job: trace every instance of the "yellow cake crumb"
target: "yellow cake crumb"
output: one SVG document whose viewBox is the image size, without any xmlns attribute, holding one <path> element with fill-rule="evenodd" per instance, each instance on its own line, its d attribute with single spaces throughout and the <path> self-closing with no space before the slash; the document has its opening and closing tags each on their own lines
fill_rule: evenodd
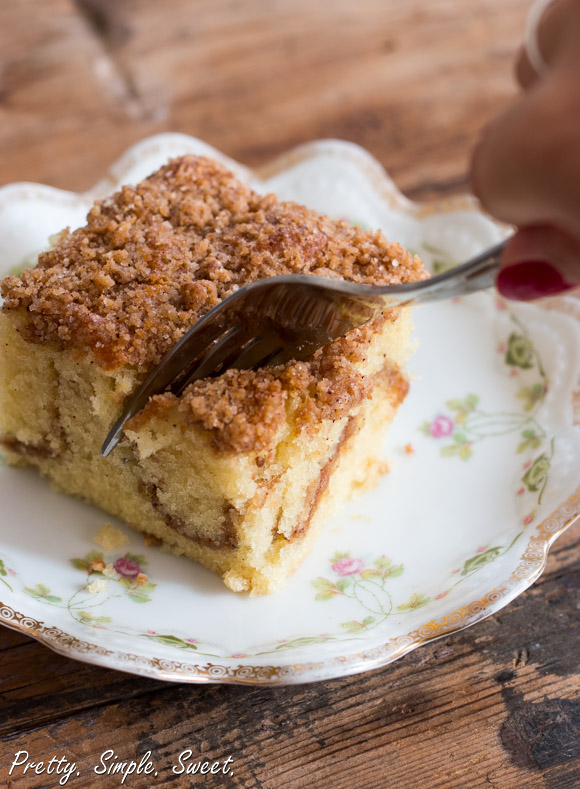
<svg viewBox="0 0 580 789">
<path fill-rule="evenodd" d="M 107 552 L 115 550 L 129 543 L 129 537 L 119 529 L 115 528 L 111 523 L 105 523 L 99 530 L 93 541 Z"/>
</svg>

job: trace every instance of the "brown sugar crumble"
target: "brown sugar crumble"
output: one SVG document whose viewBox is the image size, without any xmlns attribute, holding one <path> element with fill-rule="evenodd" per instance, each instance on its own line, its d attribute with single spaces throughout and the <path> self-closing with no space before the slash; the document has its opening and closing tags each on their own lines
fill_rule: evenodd
<svg viewBox="0 0 580 789">
<path fill-rule="evenodd" d="M 26 310 L 26 340 L 92 353 L 99 366 L 110 371 L 129 364 L 144 376 L 201 316 L 244 284 L 273 275 L 310 272 L 368 284 L 397 284 L 427 277 L 420 260 L 398 244 L 388 242 L 380 231 L 365 231 L 293 203 L 278 201 L 274 195 L 260 195 L 245 185 L 223 166 L 209 158 L 190 155 L 175 159 L 136 186 L 128 186 L 91 207 L 85 227 L 61 233 L 54 247 L 40 255 L 37 267 L 2 280 L 3 310 Z M 371 324 L 354 331 L 321 349 L 308 361 L 255 371 L 229 371 L 219 377 L 195 382 L 182 396 L 179 408 L 190 424 L 213 432 L 216 446 L 244 451 L 267 446 L 284 416 L 288 392 L 302 391 L 301 416 L 305 421 L 343 414 L 368 394 L 370 384 L 355 368 L 382 322 L 395 319 L 397 311 L 390 311 Z M 172 395 L 160 395 L 147 406 L 149 414 L 172 404 Z"/>
<path fill-rule="evenodd" d="M 31 334 L 40 341 L 93 351 L 99 363 L 108 370 L 126 364 L 149 370 L 203 314 L 242 285 L 261 278 L 284 273 L 322 273 L 329 270 L 346 279 L 366 283 L 400 283 L 422 277 L 422 263 L 397 244 L 388 243 L 380 231 L 367 232 L 292 203 L 280 202 L 272 195 L 261 196 L 237 180 L 226 168 L 208 158 L 189 155 L 173 160 L 137 186 L 127 186 L 92 207 L 85 227 L 62 235 L 54 248 L 40 255 L 37 268 L 26 270 L 20 278 L 8 277 L 2 283 L 5 310 L 27 309 Z"/>
</svg>

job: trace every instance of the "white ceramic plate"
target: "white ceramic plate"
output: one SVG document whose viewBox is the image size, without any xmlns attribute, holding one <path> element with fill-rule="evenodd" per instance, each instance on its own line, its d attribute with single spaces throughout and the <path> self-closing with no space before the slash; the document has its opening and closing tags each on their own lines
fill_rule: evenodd
<svg viewBox="0 0 580 789">
<path fill-rule="evenodd" d="M 542 571 L 550 544 L 579 513 L 580 434 L 574 405 L 580 369 L 580 310 L 575 299 L 559 299 L 546 307 L 509 305 L 487 292 L 451 303 L 419 308 L 415 314 L 420 347 L 411 365 L 415 381 L 384 447 L 391 468 L 378 487 L 354 501 L 327 526 L 314 551 L 280 594 L 262 599 L 232 594 L 217 578 L 199 566 L 144 545 L 143 537 L 123 528 L 131 542 L 106 552 L 93 540 L 108 517 L 96 509 L 56 493 L 32 471 L 1 467 L 0 620 L 68 656 L 113 668 L 167 680 L 267 684 L 301 682 L 355 673 L 389 663 L 422 643 L 467 626 L 499 610 L 531 584 Z M 90 202 L 125 182 L 137 182 L 173 155 L 203 151 L 223 160 L 256 187 L 368 226 L 383 228 L 388 235 L 419 253 L 437 269 L 461 260 L 499 239 L 503 232 L 466 197 L 428 206 L 413 204 L 401 196 L 377 163 L 359 147 L 336 141 L 322 141 L 298 149 L 254 174 L 199 141 L 183 135 L 160 135 L 132 147 L 95 189 L 81 196 L 34 184 L 17 184 L 0 189 L 0 274 L 32 262 L 53 231 L 81 224 Z M 100 553 L 109 577 L 87 573 L 88 562 Z M 139 570 L 148 574 L 149 584 L 138 586 L 134 579 Z"/>
</svg>

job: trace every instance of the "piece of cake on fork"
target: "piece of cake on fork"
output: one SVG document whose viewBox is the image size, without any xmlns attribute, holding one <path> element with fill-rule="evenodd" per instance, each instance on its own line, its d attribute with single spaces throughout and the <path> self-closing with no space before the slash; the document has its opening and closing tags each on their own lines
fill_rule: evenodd
<svg viewBox="0 0 580 789">
<path fill-rule="evenodd" d="M 2 281 L 3 306 L 0 316 L 0 450 L 10 464 L 35 466 L 62 491 L 86 499 L 139 530 L 157 536 L 169 550 L 188 556 L 220 575 L 231 590 L 262 594 L 277 590 L 307 554 L 326 519 L 369 477 L 389 426 L 409 387 L 403 370 L 412 349 L 410 308 L 396 308 L 325 346 L 307 360 L 251 371 L 232 370 L 191 384 L 179 398 L 168 393 L 155 396 L 127 425 L 121 445 L 106 459 L 98 451 L 127 398 L 182 335 L 212 307 L 247 282 L 279 274 L 312 273 L 372 284 L 396 284 L 426 277 L 420 260 L 381 235 L 251 190 L 217 162 L 204 157 L 186 156 L 171 161 L 136 187 L 128 186 L 94 205 L 83 228 L 56 236 L 51 249 L 41 254 L 36 267 Z"/>
</svg>

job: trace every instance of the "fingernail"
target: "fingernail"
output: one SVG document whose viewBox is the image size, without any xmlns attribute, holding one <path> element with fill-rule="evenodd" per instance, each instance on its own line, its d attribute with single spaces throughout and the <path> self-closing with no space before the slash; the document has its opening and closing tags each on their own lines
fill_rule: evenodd
<svg viewBox="0 0 580 789">
<path fill-rule="evenodd" d="M 496 279 L 496 285 L 498 290 L 505 298 L 513 300 L 528 301 L 564 292 L 578 286 L 565 280 L 560 271 L 550 263 L 543 261 L 528 261 L 514 264 L 501 269 Z"/>
</svg>

